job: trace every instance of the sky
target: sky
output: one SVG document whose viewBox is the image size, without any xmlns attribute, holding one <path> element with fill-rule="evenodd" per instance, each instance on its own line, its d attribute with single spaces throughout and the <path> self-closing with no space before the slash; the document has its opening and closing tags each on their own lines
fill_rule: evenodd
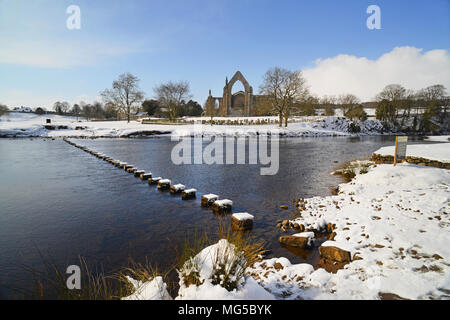
<svg viewBox="0 0 450 320">
<path fill-rule="evenodd" d="M 193 98 L 203 105 L 210 88 L 214 96 L 221 96 L 226 77 L 230 78 L 239 69 L 257 93 L 265 72 L 270 68 L 277 66 L 293 70 L 302 70 L 312 93 L 322 95 L 354 94 L 364 101 L 372 99 L 387 84 L 398 83 L 415 90 L 438 83 L 450 88 L 450 0 L 415 1 L 411 0 L 382 1 L 378 0 L 312 1 L 290 0 L 133 0 L 0 0 L 0 102 L 10 107 L 23 106 L 52 108 L 54 101 L 89 102 L 100 100 L 99 93 L 110 86 L 121 73 L 129 72 L 139 77 L 141 87 L 147 98 L 154 98 L 154 88 L 162 82 L 184 80 L 189 81 Z M 80 7 L 81 29 L 67 29 L 67 20 L 72 16 L 65 11 L 71 4 Z M 380 7 L 381 29 L 367 29 L 366 21 L 372 15 L 366 11 L 371 4 Z M 233 89 L 233 93 L 243 88 L 239 83 Z"/>
</svg>

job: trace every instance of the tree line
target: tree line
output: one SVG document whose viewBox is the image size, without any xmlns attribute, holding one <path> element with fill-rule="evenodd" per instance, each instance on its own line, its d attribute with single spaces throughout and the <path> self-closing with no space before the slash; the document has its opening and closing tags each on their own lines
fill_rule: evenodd
<svg viewBox="0 0 450 320">
<path fill-rule="evenodd" d="M 377 96 L 376 118 L 384 122 L 386 126 L 404 131 L 421 132 L 427 132 L 438 131 L 440 126 L 444 123 L 448 116 L 447 109 L 450 103 L 450 99 L 446 95 L 446 88 L 440 84 L 434 85 L 415 91 L 409 90 L 398 84 L 390 84 L 383 89 Z"/>
<path fill-rule="evenodd" d="M 103 102 L 95 102 L 91 105 L 84 102 L 77 103 L 72 106 L 67 102 L 62 102 L 58 101 L 54 103 L 53 108 L 59 114 L 70 114 L 77 117 L 82 116 L 87 120 L 94 119 L 115 119 L 119 120 L 125 118 L 128 122 L 139 112 L 143 112 L 149 116 L 166 117 L 170 119 L 185 116 L 201 116 L 203 109 L 199 103 L 191 99 L 189 82 L 185 81 L 163 83 L 154 88 L 156 99 L 144 99 L 145 93 L 140 89 L 139 82 L 139 78 L 129 72 L 119 75 L 118 79 L 113 81 L 111 88 L 103 90 L 100 94 Z"/>
<path fill-rule="evenodd" d="M 292 115 L 314 116 L 321 110 L 323 115 L 330 116 L 335 115 L 335 109 L 339 105 L 345 116 L 351 119 L 366 120 L 367 115 L 358 98 L 352 94 L 344 94 L 337 97 L 333 96 L 327 96 L 319 97 L 311 93 L 301 70 L 296 71 L 275 67 L 270 69 L 265 73 L 262 85 L 258 88 L 261 96 L 255 106 L 255 115 L 277 115 L 279 118 L 279 125 L 288 125 L 288 120 Z"/>
<path fill-rule="evenodd" d="M 310 116 L 317 115 L 320 110 L 322 115 L 329 116 L 334 115 L 337 108 L 341 109 L 344 116 L 352 120 L 365 121 L 368 116 L 362 103 L 359 98 L 350 93 L 337 96 L 326 95 L 319 97 L 310 93 L 306 80 L 303 76 L 302 71 L 293 71 L 276 67 L 268 70 L 264 76 L 262 84 L 259 89 L 261 96 L 255 106 L 255 115 L 278 115 L 280 127 L 283 122 L 286 127 L 289 119 L 292 115 L 299 115 Z M 376 108 L 376 118 L 380 120 L 390 129 L 426 132 L 438 130 L 440 124 L 444 123 L 448 118 L 447 109 L 450 102 L 446 94 L 446 88 L 440 84 L 433 85 L 416 91 L 406 89 L 398 84 L 389 84 L 375 96 L 375 102 L 370 104 Z"/>
</svg>

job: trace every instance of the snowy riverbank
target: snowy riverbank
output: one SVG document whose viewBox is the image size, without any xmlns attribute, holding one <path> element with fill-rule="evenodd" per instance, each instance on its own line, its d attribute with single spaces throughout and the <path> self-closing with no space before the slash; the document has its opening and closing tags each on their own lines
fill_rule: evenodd
<svg viewBox="0 0 450 320">
<path fill-rule="evenodd" d="M 293 266 L 282 258 L 279 262 L 284 266 L 279 270 L 267 267 L 277 262 L 275 259 L 257 265 L 253 273 L 259 277 L 266 288 L 273 293 L 289 292 L 288 298 L 319 299 L 377 299 L 383 294 L 393 294 L 407 299 L 448 298 L 450 287 L 450 249 L 447 245 L 450 241 L 450 201 L 450 170 L 406 164 L 400 164 L 395 167 L 388 165 L 370 166 L 367 173 L 357 175 L 353 181 L 339 186 L 339 195 L 306 199 L 301 217 L 291 223 L 303 224 L 306 229 L 326 230 L 329 224 L 334 224 L 334 240 L 325 242 L 327 246 L 339 248 L 350 253 L 352 261 L 334 275 L 322 269 L 314 271 L 304 265 Z"/>
<path fill-rule="evenodd" d="M 164 124 L 143 124 L 137 121 L 128 122 L 124 121 L 82 121 L 72 117 L 53 115 L 41 115 L 11 112 L 0 117 L 0 137 L 87 137 L 91 138 L 100 137 L 125 137 L 168 134 L 179 136 L 208 135 L 231 135 L 235 136 L 244 135 L 267 134 L 275 130 L 282 135 L 291 137 L 302 136 L 335 136 L 358 135 L 377 135 L 384 134 L 382 124 L 376 120 L 368 120 L 364 122 L 353 122 L 346 118 L 340 117 L 328 117 L 311 121 L 290 123 L 287 128 L 279 128 L 277 124 L 257 125 L 222 125 Z M 50 119 L 51 123 L 47 124 L 45 119 Z"/>
<path fill-rule="evenodd" d="M 351 182 L 339 185 L 339 194 L 333 196 L 304 199 L 299 207 L 301 217 L 290 221 L 292 225 L 301 225 L 307 230 L 318 232 L 329 232 L 329 225 L 333 226 L 333 233 L 329 240 L 322 244 L 313 238 L 313 234 L 309 232 L 312 247 L 308 250 L 316 250 L 320 248 L 336 248 L 342 253 L 348 253 L 349 261 L 334 274 L 322 268 L 315 269 L 309 264 L 291 264 L 289 260 L 283 257 L 263 260 L 247 268 L 244 275 L 237 279 L 238 288 L 231 292 L 211 282 L 212 269 L 210 261 L 200 268 L 203 285 L 182 285 L 177 299 L 376 299 L 396 298 L 415 299 L 448 299 L 450 294 L 450 201 L 450 170 L 419 166 L 406 163 L 395 166 L 385 164 L 377 165 L 365 161 L 363 170 L 356 170 L 356 176 Z M 217 255 L 216 251 L 227 246 L 223 242 L 202 251 L 194 261 L 208 261 Z M 149 296 L 140 294 L 146 287 L 135 286 L 138 293 L 128 298 L 142 299 L 161 298 L 153 290 Z M 153 282 L 147 282 L 144 286 L 161 288 Z M 439 150 L 445 149 L 445 144 L 440 144 Z M 293 230 L 287 234 L 299 232 Z"/>
</svg>

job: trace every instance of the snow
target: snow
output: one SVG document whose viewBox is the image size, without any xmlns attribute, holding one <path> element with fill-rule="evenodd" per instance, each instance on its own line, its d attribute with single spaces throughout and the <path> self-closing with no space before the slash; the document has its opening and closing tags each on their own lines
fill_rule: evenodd
<svg viewBox="0 0 450 320">
<path fill-rule="evenodd" d="M 161 179 L 160 178 L 159 183 L 164 184 L 171 184 L 171 180 L 167 179 Z"/>
<path fill-rule="evenodd" d="M 299 223 L 310 229 L 320 226 L 324 229 L 329 222 L 336 225 L 334 241 L 327 241 L 322 246 L 335 246 L 351 252 L 362 259 L 353 261 L 335 274 L 331 274 L 322 269 L 317 270 L 308 275 L 297 273 L 301 277 L 296 277 L 291 273 L 294 266 L 288 266 L 281 270 L 270 269 L 270 273 L 261 265 L 274 260 L 264 260 L 248 271 L 265 287 L 278 298 L 295 299 L 379 299 L 379 293 L 392 293 L 408 299 L 441 299 L 447 297 L 450 289 L 450 229 L 449 205 L 450 201 L 450 171 L 432 167 L 424 167 L 405 163 L 396 166 L 388 165 L 371 165 L 367 174 L 358 174 L 352 182 L 339 185 L 340 193 L 335 196 L 307 198 L 301 217 L 290 222 Z M 446 148 L 442 143 L 439 148 Z"/>
<path fill-rule="evenodd" d="M 315 236 L 314 233 L 315 232 L 303 232 L 301 233 L 293 234 L 294 238 L 295 237 L 307 238 L 308 242 L 308 246 L 311 246 Z"/>
<path fill-rule="evenodd" d="M 224 200 L 216 200 L 214 203 L 214 205 L 219 206 L 217 207 L 232 206 L 233 204 L 233 202 L 232 201 L 227 199 L 222 199 Z"/>
<path fill-rule="evenodd" d="M 322 246 L 334 246 L 352 252 L 352 257 L 359 256 L 360 260 L 355 260 L 333 274 L 321 268 L 315 270 L 311 264 L 293 264 L 284 257 L 265 259 L 245 269 L 245 273 L 236 276 L 237 288 L 229 291 L 219 284 L 213 284 L 214 265 L 218 262 L 235 261 L 237 266 L 234 270 L 242 270 L 243 264 L 233 245 L 224 240 L 206 248 L 187 262 L 179 274 L 197 273 L 202 281 L 200 285 L 192 284 L 186 287 L 181 279 L 177 299 L 380 299 L 380 293 L 391 293 L 407 299 L 446 299 L 450 288 L 450 215 L 450 171 L 433 167 L 425 167 L 404 163 L 396 166 L 371 164 L 365 174 L 359 173 L 351 182 L 339 185 L 339 195 L 305 199 L 301 217 L 290 222 L 302 224 L 310 230 L 320 228 L 316 232 L 324 231 L 328 223 L 336 224 L 334 241 L 325 241 Z M 314 232 L 295 234 L 313 239 Z"/>
<path fill-rule="evenodd" d="M 184 190 L 184 192 L 189 194 L 190 193 L 196 193 L 197 191 L 197 189 L 191 188 L 192 189 L 188 189 Z"/>
<path fill-rule="evenodd" d="M 129 296 L 121 298 L 124 300 L 172 300 L 167 290 L 167 286 L 164 282 L 162 277 L 158 276 L 153 279 L 153 280 L 145 282 L 139 281 L 127 276 L 127 280 L 134 286 L 135 292 Z"/>
<path fill-rule="evenodd" d="M 295 137 L 300 136 L 338 136 L 355 135 L 349 131 L 350 120 L 343 117 L 302 117 L 289 124 L 287 128 L 279 128 L 278 124 L 256 125 L 216 125 L 180 124 L 175 125 L 167 124 L 143 124 L 139 121 L 132 121 L 128 123 L 124 121 L 92 121 L 78 120 L 74 117 L 53 115 L 38 115 L 30 113 L 24 113 L 10 112 L 0 117 L 0 136 L 10 136 L 25 137 L 29 136 L 52 137 L 125 137 L 142 134 L 171 134 L 175 136 L 212 136 L 216 135 L 231 136 L 266 135 L 275 130 L 282 135 Z M 363 123 L 355 122 L 361 129 L 360 135 L 375 135 L 382 134 L 383 130 L 381 122 L 374 120 L 368 120 Z M 50 125 L 65 125 L 68 129 L 56 130 L 48 130 L 44 128 L 47 118 L 52 120 Z M 201 122 L 200 118 L 194 118 L 196 122 Z M 271 117 L 257 117 L 262 119 L 266 119 Z M 235 118 L 223 118 L 229 120 L 235 120 Z M 254 118 L 241 118 L 245 120 Z"/>
<path fill-rule="evenodd" d="M 310 238 L 314 238 L 314 232 L 303 232 L 301 233 L 293 234 L 293 236 L 297 237 Z"/>
<path fill-rule="evenodd" d="M 408 145 L 407 148 L 406 156 L 417 157 L 444 162 L 450 162 L 450 146 L 446 144 L 438 143 L 440 144 L 420 144 Z M 383 147 L 374 152 L 375 154 L 386 155 L 394 155 L 395 150 L 395 146 L 390 146 L 386 147 Z"/>
<path fill-rule="evenodd" d="M 336 241 L 326 241 L 320 245 L 322 246 L 320 247 L 335 247 L 349 252 L 353 255 L 355 252 L 356 251 L 353 246 L 349 245 L 345 242 L 341 241 L 340 242 Z"/>
<path fill-rule="evenodd" d="M 271 300 L 275 297 L 267 291 L 251 277 L 244 274 L 244 268 L 245 260 L 242 255 L 237 251 L 235 246 L 224 239 L 215 244 L 205 248 L 195 256 L 186 261 L 183 267 L 178 272 L 180 279 L 180 288 L 176 300 Z M 150 281 L 143 283 L 130 278 L 127 279 L 134 287 L 136 292 L 123 299 L 171 299 L 166 290 L 166 286 L 160 277 L 157 277 Z M 215 283 L 213 280 L 217 272 L 216 268 L 223 265 L 231 280 L 235 280 L 238 286 L 229 292 L 221 283 Z M 198 275 L 200 285 L 192 284 L 186 287 L 183 276 L 188 275 L 194 272 Z"/>
<path fill-rule="evenodd" d="M 177 185 L 173 185 L 172 188 L 176 191 L 180 191 L 181 189 L 181 191 L 185 189 L 185 185 L 181 184 L 175 184 Z"/>
<path fill-rule="evenodd" d="M 212 194 L 207 194 L 202 196 L 208 200 L 218 199 L 219 198 L 218 195 Z"/>
<path fill-rule="evenodd" d="M 254 220 L 254 216 L 246 212 L 241 212 L 243 213 L 235 213 L 231 216 L 234 217 L 236 219 L 241 221 L 246 220 Z"/>
<path fill-rule="evenodd" d="M 424 138 L 428 141 L 443 142 L 450 142 L 450 136 L 446 135 L 444 136 L 428 136 Z"/>
<path fill-rule="evenodd" d="M 177 299 L 182 300 L 207 300 L 240 299 L 252 299 L 256 300 L 265 299 L 273 299 L 273 296 L 265 290 L 255 281 L 250 277 L 243 275 L 243 256 L 236 252 L 235 246 L 222 238 L 219 242 L 204 249 L 191 260 L 196 267 L 202 284 L 198 286 L 193 284 L 187 287 L 181 279 L 180 282 L 180 287 Z M 214 285 L 212 282 L 213 275 L 215 274 L 215 267 L 224 263 L 226 264 L 226 268 L 236 276 L 237 288 L 232 291 L 229 291 L 219 284 Z M 185 269 L 178 272 L 180 274 L 187 269 L 189 264 L 185 264 Z M 232 265 L 236 267 L 232 271 L 231 269 Z M 239 277 L 241 271 L 242 275 Z"/>
</svg>

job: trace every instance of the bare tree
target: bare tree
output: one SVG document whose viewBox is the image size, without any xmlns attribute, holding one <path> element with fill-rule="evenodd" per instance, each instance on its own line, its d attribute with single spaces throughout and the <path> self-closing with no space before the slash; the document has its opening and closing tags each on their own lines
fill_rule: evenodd
<svg viewBox="0 0 450 320">
<path fill-rule="evenodd" d="M 335 96 L 331 95 L 325 95 L 321 97 L 319 101 L 321 106 L 324 108 L 324 114 L 327 116 L 331 116 L 335 115 L 335 111 L 334 108 L 336 104 L 337 99 Z"/>
<path fill-rule="evenodd" d="M 9 111 L 8 107 L 6 105 L 0 104 L 0 116 L 4 114 Z"/>
<path fill-rule="evenodd" d="M 432 101 L 439 100 L 443 99 L 446 93 L 446 89 L 443 85 L 437 84 L 439 85 L 433 85 L 421 90 L 420 91 L 419 95 L 426 101 Z"/>
<path fill-rule="evenodd" d="M 106 89 L 100 93 L 105 104 L 113 105 L 119 110 L 126 114 L 128 123 L 130 120 L 131 112 L 138 108 L 144 98 L 144 93 L 140 91 L 139 84 L 139 79 L 135 76 L 129 73 L 124 73 L 119 76 L 119 79 L 114 81 L 111 89 Z"/>
<path fill-rule="evenodd" d="M 179 113 L 179 109 L 183 101 L 185 101 L 191 98 L 190 90 L 190 86 L 187 81 L 183 81 L 175 82 L 170 81 L 160 85 L 154 89 L 157 99 L 159 103 L 162 107 L 166 108 L 169 119 L 173 120 L 177 117 Z"/>
<path fill-rule="evenodd" d="M 92 116 L 92 106 L 89 104 L 85 104 L 87 103 L 83 102 L 84 101 L 80 102 L 80 106 L 81 106 L 82 113 L 86 120 L 89 121 L 89 120 Z"/>
<path fill-rule="evenodd" d="M 260 92 L 268 97 L 269 101 L 274 112 L 278 113 L 279 119 L 279 125 L 281 128 L 284 117 L 286 128 L 288 123 L 288 119 L 292 111 L 295 102 L 304 99 L 304 97 L 308 95 L 308 89 L 306 86 L 306 82 L 301 71 L 291 71 L 277 67 L 268 70 L 264 76 L 263 83 L 260 87 Z"/>
<path fill-rule="evenodd" d="M 430 119 L 434 117 L 439 116 L 439 122 L 443 123 L 447 115 L 447 101 L 445 101 L 446 87 L 442 85 L 438 84 L 437 85 L 433 85 L 423 89 L 419 91 L 418 95 L 419 95 L 420 99 L 424 101 L 424 106 L 425 104 L 426 108 L 424 115 L 424 119 L 427 115 Z M 440 109 L 443 105 L 443 110 Z"/>
<path fill-rule="evenodd" d="M 65 114 L 70 110 L 70 104 L 68 102 L 64 102 L 56 101 L 53 106 L 55 111 L 60 115 Z"/>
<path fill-rule="evenodd" d="M 360 103 L 360 101 L 355 95 L 351 94 L 344 94 L 339 96 L 338 101 L 341 106 L 342 111 L 344 116 L 354 107 Z"/>
<path fill-rule="evenodd" d="M 406 89 L 402 86 L 398 84 L 392 84 L 385 86 L 383 90 L 377 95 L 376 100 L 379 101 L 385 99 L 392 102 L 398 101 L 403 99 L 407 93 Z"/>
<path fill-rule="evenodd" d="M 405 100 L 407 94 L 407 90 L 402 86 L 399 84 L 391 84 L 386 86 L 385 86 L 383 90 L 376 96 L 376 100 L 379 101 L 385 100 L 390 101 L 395 110 L 396 118 L 404 104 L 404 98 Z"/>
<path fill-rule="evenodd" d="M 72 111 L 71 111 L 73 115 L 75 115 L 77 118 L 77 122 L 81 111 L 81 109 L 80 105 L 75 103 L 72 108 Z"/>
</svg>

